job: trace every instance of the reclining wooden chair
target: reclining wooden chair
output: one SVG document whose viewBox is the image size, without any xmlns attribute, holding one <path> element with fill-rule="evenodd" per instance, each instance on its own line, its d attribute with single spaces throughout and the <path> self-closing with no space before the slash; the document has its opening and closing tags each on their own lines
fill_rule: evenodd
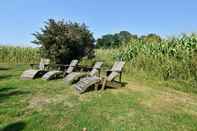
<svg viewBox="0 0 197 131">
<path fill-rule="evenodd" d="M 70 64 L 68 65 L 64 65 L 65 69 L 65 73 L 64 71 L 57 70 L 53 70 L 46 73 L 42 78 L 42 79 L 46 80 L 50 80 L 61 77 L 62 75 L 62 77 L 73 72 L 73 70 L 77 67 L 78 61 L 79 60 L 72 60 Z M 58 67 L 59 66 L 63 66 L 61 65 L 55 65 Z"/>
<path fill-rule="evenodd" d="M 111 70 L 110 70 L 106 72 L 106 76 L 103 80 L 102 85 L 102 90 L 104 90 L 105 86 L 116 88 L 120 87 L 122 86 L 121 79 L 122 77 L 122 73 L 125 62 L 121 61 L 117 62 L 115 62 Z M 119 81 L 115 81 L 115 77 L 116 79 L 119 75 Z"/>
<path fill-rule="evenodd" d="M 90 68 L 88 68 L 92 70 L 89 72 L 73 72 L 68 75 L 64 78 L 65 84 L 73 84 L 75 82 L 79 81 L 80 78 L 87 76 L 94 76 L 98 74 L 99 77 L 100 75 L 101 66 L 103 65 L 103 62 L 96 62 L 94 66 Z M 89 67 L 84 67 L 87 68 Z"/>
<path fill-rule="evenodd" d="M 22 73 L 21 78 L 23 80 L 27 80 L 34 79 L 40 77 L 45 74 L 48 70 L 48 66 L 50 62 L 50 61 L 49 59 L 41 58 L 40 64 L 30 64 L 31 68 L 32 69 L 27 70 Z M 32 68 L 36 67 L 39 69 L 34 69 Z"/>
<path fill-rule="evenodd" d="M 116 87 L 114 88 L 120 87 L 122 86 L 121 81 L 121 79 L 123 67 L 125 63 L 126 62 L 120 61 L 119 62 L 115 62 L 115 63 L 112 68 L 111 70 L 107 71 L 106 77 L 102 77 L 101 79 L 101 77 L 93 76 L 87 77 L 80 79 L 80 81 L 75 84 L 74 87 L 77 92 L 81 94 L 81 93 L 85 92 L 88 88 L 94 85 L 95 86 L 95 90 L 97 90 L 99 85 L 102 85 L 102 90 L 104 90 L 105 86 Z M 119 74 L 119 81 L 115 81 L 115 79 Z"/>
</svg>

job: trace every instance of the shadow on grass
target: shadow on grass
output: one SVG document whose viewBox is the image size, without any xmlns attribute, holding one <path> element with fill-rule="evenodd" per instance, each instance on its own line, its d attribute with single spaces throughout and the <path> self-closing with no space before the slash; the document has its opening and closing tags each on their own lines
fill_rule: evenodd
<svg viewBox="0 0 197 131">
<path fill-rule="evenodd" d="M 12 68 L 6 67 L 0 67 L 0 70 L 10 70 Z"/>
<path fill-rule="evenodd" d="M 1 88 L 0 91 L 0 95 L 1 93 L 1 92 L 5 92 L 10 90 L 17 89 L 13 87 L 8 87 L 10 88 L 7 87 L 5 88 Z"/>
<path fill-rule="evenodd" d="M 0 80 L 7 79 L 12 77 L 12 75 L 0 75 Z"/>
<path fill-rule="evenodd" d="M 25 128 L 26 124 L 23 122 L 15 122 L 17 123 L 12 123 L 8 125 L 2 129 L 0 131 L 21 131 Z"/>
<path fill-rule="evenodd" d="M 114 89 L 115 90 L 119 88 L 123 88 L 129 83 L 125 82 L 122 82 L 120 87 L 116 88 L 118 87 L 114 88 L 116 87 L 111 87 L 105 86 L 105 89 Z M 89 92 L 95 91 L 95 86 L 93 86 L 95 85 L 91 86 L 84 92 L 82 94 Z M 98 86 L 98 91 L 101 90 L 102 86 L 102 84 Z"/>
<path fill-rule="evenodd" d="M 10 98 L 8 97 L 16 96 L 20 95 L 29 94 L 29 92 L 25 91 L 16 90 L 16 88 L 4 88 L 0 89 L 0 102 L 2 102 L 4 100 Z"/>
</svg>

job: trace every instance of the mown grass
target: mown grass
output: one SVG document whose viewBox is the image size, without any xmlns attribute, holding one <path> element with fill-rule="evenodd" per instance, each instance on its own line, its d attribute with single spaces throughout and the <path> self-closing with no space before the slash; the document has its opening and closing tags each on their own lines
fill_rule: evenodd
<svg viewBox="0 0 197 131">
<path fill-rule="evenodd" d="M 136 79 L 131 79 L 126 73 L 122 80 L 129 83 L 124 88 L 116 89 L 107 89 L 103 92 L 99 92 L 91 91 L 81 95 L 78 95 L 71 87 L 64 85 L 63 79 L 46 82 L 40 79 L 25 81 L 19 80 L 20 74 L 28 67 L 19 65 L 15 66 L 0 65 L 0 130 L 22 129 L 26 131 L 34 130 L 38 131 L 41 130 L 59 130 L 78 131 L 83 129 L 81 128 L 86 128 L 90 131 L 100 130 L 104 131 L 115 130 L 119 131 L 134 130 L 158 131 L 174 130 L 180 131 L 181 130 L 197 130 L 197 98 L 196 94 L 190 93 L 186 93 L 169 88 L 162 85 L 158 86 L 160 84 L 146 84 L 150 82 L 142 81 L 140 82 Z"/>
</svg>

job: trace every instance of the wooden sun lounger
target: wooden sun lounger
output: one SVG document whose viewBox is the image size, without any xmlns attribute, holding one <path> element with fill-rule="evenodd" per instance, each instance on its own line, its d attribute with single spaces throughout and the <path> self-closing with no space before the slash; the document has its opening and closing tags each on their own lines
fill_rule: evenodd
<svg viewBox="0 0 197 131">
<path fill-rule="evenodd" d="M 64 78 L 65 84 L 73 84 L 75 82 L 79 81 L 80 78 L 87 76 L 95 76 L 97 73 L 99 77 L 100 75 L 100 71 L 101 67 L 103 64 L 103 62 L 96 62 L 94 66 L 92 68 L 88 68 L 92 70 L 89 72 L 73 72 L 68 75 Z"/>
<path fill-rule="evenodd" d="M 125 64 L 125 62 L 123 61 L 117 61 L 119 62 L 115 62 L 111 70 L 110 70 L 106 72 L 106 76 L 103 80 L 102 78 L 103 82 L 102 80 L 102 90 L 104 90 L 105 86 L 116 88 L 121 87 L 122 85 L 121 80 L 123 68 Z M 115 81 L 115 77 L 116 79 L 119 75 L 119 81 Z"/>
<path fill-rule="evenodd" d="M 48 66 L 50 62 L 50 60 L 48 59 L 41 58 L 40 64 L 30 64 L 31 68 L 32 69 L 27 70 L 22 73 L 21 78 L 23 80 L 27 80 L 34 79 L 40 77 L 46 73 L 48 69 Z M 33 69 L 36 65 L 38 68 L 39 69 Z"/>
<path fill-rule="evenodd" d="M 43 76 L 42 79 L 47 80 L 51 80 L 62 76 L 62 78 L 64 74 L 65 75 L 72 73 L 72 72 L 76 67 L 78 63 L 78 60 L 72 60 L 70 64 L 71 65 L 64 65 L 65 69 L 65 72 L 58 70 L 54 70 L 50 71 Z M 63 66 L 61 65 L 56 65 L 59 66 Z"/>
<path fill-rule="evenodd" d="M 121 87 L 121 79 L 123 67 L 125 63 L 126 62 L 118 61 L 120 62 L 115 62 L 115 63 L 112 68 L 111 70 L 107 71 L 107 73 L 106 77 L 101 77 L 103 78 L 95 76 L 91 77 L 91 76 L 80 79 L 80 81 L 75 84 L 74 87 L 77 92 L 81 94 L 82 93 L 86 91 L 89 87 L 94 86 L 95 86 L 96 91 L 98 88 L 98 86 L 102 84 L 102 90 L 106 87 L 104 86 L 117 87 Z M 114 80 L 119 74 L 119 82 L 118 82 Z"/>
</svg>

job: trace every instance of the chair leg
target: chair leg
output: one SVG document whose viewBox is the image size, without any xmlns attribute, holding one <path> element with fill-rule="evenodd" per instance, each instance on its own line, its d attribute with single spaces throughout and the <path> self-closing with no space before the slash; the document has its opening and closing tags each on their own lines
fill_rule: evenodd
<svg viewBox="0 0 197 131">
<path fill-rule="evenodd" d="M 99 84 L 97 84 L 99 83 L 95 84 L 95 91 L 98 91 L 98 88 Z"/>
<path fill-rule="evenodd" d="M 105 88 L 107 80 L 105 79 L 102 85 L 101 91 L 103 91 Z"/>
</svg>

